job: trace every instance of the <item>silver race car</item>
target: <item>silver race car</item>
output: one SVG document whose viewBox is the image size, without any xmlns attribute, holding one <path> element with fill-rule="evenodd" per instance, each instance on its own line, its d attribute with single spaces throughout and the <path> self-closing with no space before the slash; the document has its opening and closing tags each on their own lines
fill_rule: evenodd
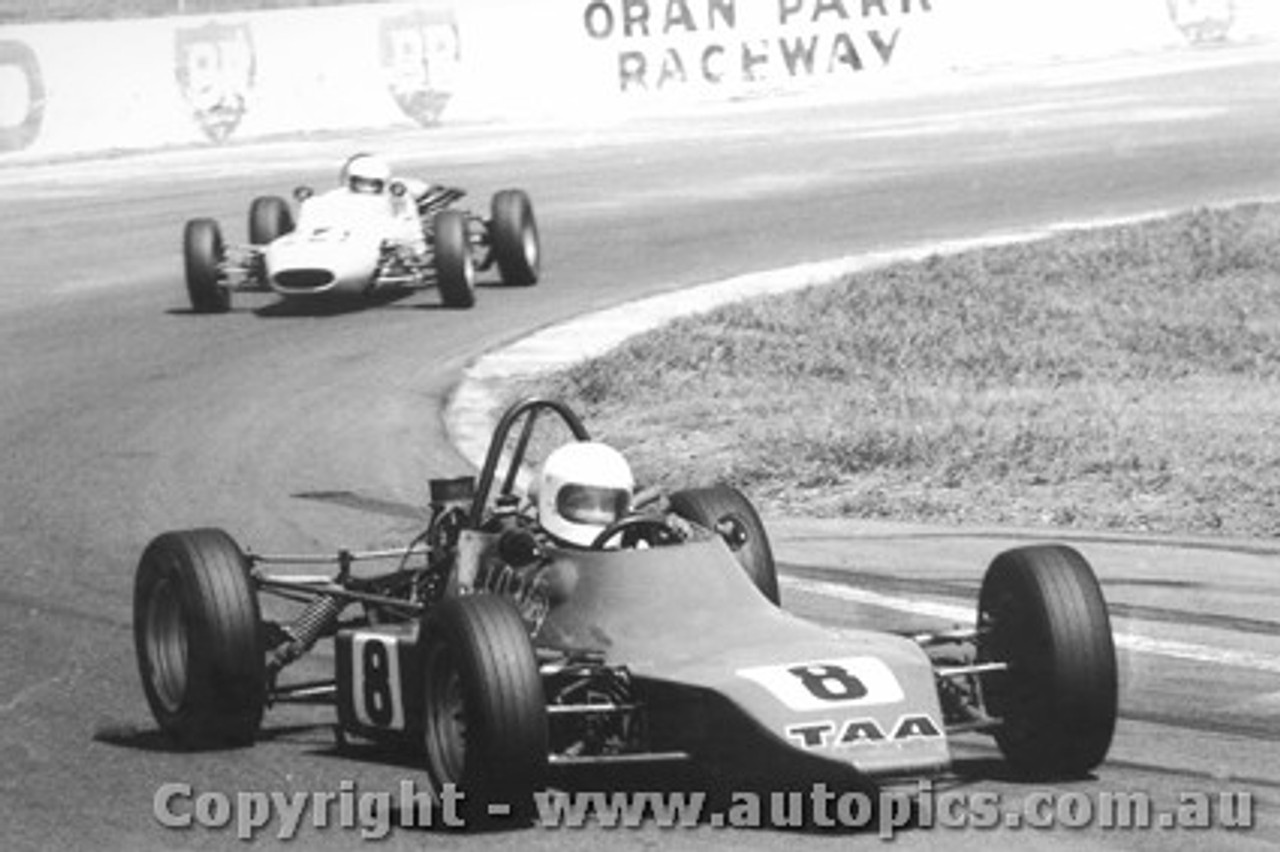
<svg viewBox="0 0 1280 852">
<path fill-rule="evenodd" d="M 305 186 L 295 189 L 296 212 L 283 197 L 262 195 L 251 202 L 248 218 L 248 245 L 226 244 L 217 221 L 205 217 L 187 221 L 183 241 L 186 286 L 195 313 L 220 313 L 230 310 L 232 291 L 274 292 L 287 299 L 314 299 L 336 294 L 356 296 L 437 286 L 445 307 L 467 308 L 473 306 L 476 272 L 496 265 L 503 284 L 526 287 L 536 283 L 540 273 L 540 243 L 531 201 L 522 189 L 502 190 L 493 195 L 488 219 L 452 206 L 466 191 L 393 176 L 390 167 L 378 157 L 358 153 L 343 166 L 340 187 L 320 194 Z"/>
</svg>

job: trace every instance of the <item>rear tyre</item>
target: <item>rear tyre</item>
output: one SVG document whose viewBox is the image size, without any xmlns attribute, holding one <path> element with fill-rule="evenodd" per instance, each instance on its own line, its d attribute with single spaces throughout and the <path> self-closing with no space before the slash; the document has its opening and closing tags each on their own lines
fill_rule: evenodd
<svg viewBox="0 0 1280 852">
<path fill-rule="evenodd" d="M 988 568 L 980 590 L 978 662 L 1007 662 L 1007 671 L 984 675 L 983 688 L 987 711 L 1004 722 L 994 736 L 1007 761 L 1021 774 L 1043 777 L 1078 777 L 1091 771 L 1105 759 L 1114 733 L 1118 695 L 1117 664 L 1107 608 L 1093 570 L 1082 555 L 1070 547 L 1055 545 L 1018 548 L 999 554 Z"/>
<path fill-rule="evenodd" d="M 734 487 L 724 484 L 683 490 L 670 495 L 670 507 L 674 513 L 694 523 L 718 532 L 752 581 L 764 596 L 776 606 L 781 602 L 774 559 L 766 531 L 757 513 L 747 497 Z"/>
<path fill-rule="evenodd" d="M 248 221 L 249 242 L 254 245 L 263 246 L 294 230 L 294 222 L 291 209 L 285 200 L 276 196 L 262 196 L 254 199 L 250 207 Z"/>
<path fill-rule="evenodd" d="M 540 241 L 531 201 L 523 190 L 501 190 L 492 197 L 491 208 L 490 233 L 494 255 L 503 283 L 513 286 L 531 286 L 537 282 L 540 274 Z"/>
<path fill-rule="evenodd" d="M 479 594 L 449 599 L 434 610 L 424 623 L 425 673 L 426 688 L 423 738 L 428 774 L 437 792 L 450 783 L 463 793 L 468 822 L 489 822 L 491 803 L 509 806 L 512 814 L 525 819 L 532 811 L 532 794 L 545 784 L 549 745 L 543 685 L 525 623 L 510 600 L 496 595 Z"/>
<path fill-rule="evenodd" d="M 225 247 L 219 227 L 213 219 L 194 219 L 187 222 L 184 231 L 184 262 L 186 283 L 192 309 L 195 313 L 224 313 L 230 310 L 231 303 L 230 291 L 221 284 L 221 268 L 226 256 Z"/>
<path fill-rule="evenodd" d="M 469 238 L 467 216 L 460 211 L 446 210 L 437 214 L 433 221 L 433 244 L 437 281 L 443 304 L 451 308 L 470 308 L 475 304 L 474 283 L 475 273 Z"/>
<path fill-rule="evenodd" d="M 215 528 L 161 534 L 148 545 L 136 570 L 133 613 L 136 656 L 146 698 L 161 729 L 186 748 L 246 745 L 252 743 L 260 727 L 266 701 L 266 675 L 262 625 L 258 601 L 243 552 L 228 534 Z"/>
</svg>

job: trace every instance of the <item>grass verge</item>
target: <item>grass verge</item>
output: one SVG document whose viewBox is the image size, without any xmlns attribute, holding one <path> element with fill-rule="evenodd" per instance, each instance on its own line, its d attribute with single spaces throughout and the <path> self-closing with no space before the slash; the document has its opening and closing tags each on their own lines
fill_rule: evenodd
<svg viewBox="0 0 1280 852">
<path fill-rule="evenodd" d="M 1170 219 L 1067 234 L 1030 244 L 989 248 L 861 274 L 839 284 L 731 305 L 634 338 L 613 352 L 518 389 L 561 396 L 579 409 L 594 433 L 628 453 L 642 481 L 675 486 L 725 479 L 745 488 L 764 510 L 777 513 L 965 524 L 1003 524 L 1266 537 L 1280 536 L 1280 207 L 1252 204 L 1225 210 L 1196 210 Z"/>
</svg>

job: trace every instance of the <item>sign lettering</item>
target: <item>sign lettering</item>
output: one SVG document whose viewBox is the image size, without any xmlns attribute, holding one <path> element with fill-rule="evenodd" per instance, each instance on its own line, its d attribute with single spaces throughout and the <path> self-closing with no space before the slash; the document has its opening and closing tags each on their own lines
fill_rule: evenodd
<svg viewBox="0 0 1280 852">
<path fill-rule="evenodd" d="M 823 77 L 841 77 L 892 65 L 904 30 L 911 21 L 933 12 L 933 0 L 779 0 L 758 3 L 741 0 L 589 0 L 582 9 L 582 31 L 590 41 L 614 47 L 614 71 L 620 92 L 655 92 L 691 86 L 714 86 Z"/>
</svg>

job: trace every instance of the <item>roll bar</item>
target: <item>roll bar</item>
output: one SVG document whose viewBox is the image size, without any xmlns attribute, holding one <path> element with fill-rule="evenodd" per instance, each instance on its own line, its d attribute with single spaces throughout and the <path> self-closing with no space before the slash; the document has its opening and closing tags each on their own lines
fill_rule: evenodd
<svg viewBox="0 0 1280 852">
<path fill-rule="evenodd" d="M 590 441 L 590 435 L 578 416 L 564 402 L 549 398 L 531 397 L 516 402 L 509 407 L 495 427 L 472 501 L 469 522 L 473 529 L 481 525 L 485 508 L 488 504 L 498 465 L 510 434 L 522 417 L 524 418 L 510 464 L 501 486 L 500 495 L 508 495 L 513 492 L 517 475 L 532 436 L 538 417 L 546 411 L 558 416 L 577 441 Z"/>
</svg>

